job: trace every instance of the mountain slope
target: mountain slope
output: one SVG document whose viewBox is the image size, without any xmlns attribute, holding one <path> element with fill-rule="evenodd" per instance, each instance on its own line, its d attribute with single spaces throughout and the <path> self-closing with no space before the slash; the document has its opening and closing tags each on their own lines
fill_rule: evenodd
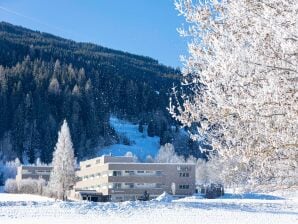
<svg viewBox="0 0 298 224">
<path fill-rule="evenodd" d="M 95 154 L 92 149 L 97 146 L 104 146 L 118 141 L 118 137 L 109 124 L 110 114 L 136 121 L 149 122 L 156 114 L 168 123 L 170 119 L 165 110 L 168 103 L 168 94 L 174 82 L 178 84 L 179 71 L 159 64 L 155 59 L 114 50 L 88 43 L 79 43 L 44 33 L 1 22 L 0 28 L 0 159 L 11 159 L 15 157 L 33 162 L 39 156 L 43 162 L 50 162 L 52 153 L 57 137 L 57 132 L 64 118 L 68 120 L 74 144 L 76 156 L 81 158 Z M 162 135 L 167 129 L 164 124 L 157 135 Z"/>
<path fill-rule="evenodd" d="M 128 121 L 121 120 L 115 117 L 110 117 L 110 124 L 120 138 L 119 144 L 115 144 L 101 149 L 99 152 L 99 156 L 104 155 L 111 154 L 114 156 L 123 156 L 127 153 L 130 152 L 134 155 L 141 161 L 145 161 L 147 156 L 155 157 L 160 147 L 160 139 L 157 137 L 149 137 L 147 134 L 147 127 L 144 127 L 143 133 L 138 130 L 138 125 L 127 122 Z"/>
</svg>

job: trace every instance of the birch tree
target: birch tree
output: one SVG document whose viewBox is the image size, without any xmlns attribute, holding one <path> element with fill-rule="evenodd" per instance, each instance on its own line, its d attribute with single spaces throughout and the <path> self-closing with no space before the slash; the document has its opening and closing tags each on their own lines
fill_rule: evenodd
<svg viewBox="0 0 298 224">
<path fill-rule="evenodd" d="M 198 124 L 196 132 L 191 133 L 194 139 L 199 140 L 207 136 L 222 164 L 222 178 L 226 184 L 244 184 L 251 187 L 258 185 L 292 186 L 298 184 L 298 89 L 298 0 L 234 0 L 206 1 L 176 0 L 175 7 L 190 25 L 179 30 L 180 34 L 191 39 L 188 45 L 189 57 L 183 59 L 183 86 L 192 94 L 182 94 L 180 102 L 177 88 L 173 89 L 174 96 L 171 102 L 169 109 L 172 116 L 186 126 L 190 126 L 194 123 Z"/>
<path fill-rule="evenodd" d="M 58 139 L 53 155 L 53 159 L 52 163 L 53 169 L 50 176 L 49 185 L 48 183 L 50 194 L 60 199 L 65 200 L 65 195 L 66 191 L 70 189 L 71 186 L 73 186 L 75 179 L 75 164 L 74 151 L 72 142 L 69 128 L 65 119 L 58 134 Z"/>
</svg>

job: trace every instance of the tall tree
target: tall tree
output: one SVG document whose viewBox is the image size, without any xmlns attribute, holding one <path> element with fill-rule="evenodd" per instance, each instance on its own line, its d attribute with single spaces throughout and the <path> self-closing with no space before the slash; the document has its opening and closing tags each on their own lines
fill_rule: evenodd
<svg viewBox="0 0 298 224">
<path fill-rule="evenodd" d="M 74 151 L 72 142 L 68 125 L 65 119 L 58 135 L 58 140 L 53 155 L 53 159 L 52 166 L 53 164 L 53 169 L 50 176 L 50 180 L 48 185 L 50 191 L 52 195 L 60 199 L 66 200 L 65 192 L 74 184 L 75 176 L 75 164 Z"/>
<path fill-rule="evenodd" d="M 229 1 L 229 0 L 208 1 L 176 0 L 176 7 L 190 25 L 189 29 L 179 31 L 183 35 L 188 35 L 193 39 L 189 44 L 190 57 L 184 60 L 184 85 L 188 87 L 193 94 L 183 94 L 181 104 L 177 101 L 169 107 L 173 116 L 185 125 L 189 126 L 194 123 L 200 124 L 193 135 L 193 139 L 203 139 L 207 134 L 223 165 L 223 180 L 228 184 L 244 184 L 251 187 L 258 185 L 285 185 L 290 186 L 298 183 L 298 91 L 298 38 L 297 34 L 298 18 L 298 2 L 290 0 L 281 1 L 275 0 L 250 1 L 246 0 Z M 177 92 L 175 88 L 174 92 L 177 97 Z"/>
</svg>

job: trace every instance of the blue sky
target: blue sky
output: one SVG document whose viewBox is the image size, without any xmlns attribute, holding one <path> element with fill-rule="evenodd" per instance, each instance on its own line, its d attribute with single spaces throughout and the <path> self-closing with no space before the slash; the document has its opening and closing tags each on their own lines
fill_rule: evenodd
<svg viewBox="0 0 298 224">
<path fill-rule="evenodd" d="M 0 0 L 0 21 L 4 21 L 36 30 L 47 32 L 60 36 L 78 41 L 89 42 L 112 48 L 152 57 L 164 64 L 176 67 L 181 67 L 178 55 L 187 54 L 186 50 L 187 46 L 186 40 L 178 36 L 176 29 L 182 25 L 184 21 L 183 18 L 178 16 L 173 4 L 173 0 L 72 0 Z"/>
</svg>

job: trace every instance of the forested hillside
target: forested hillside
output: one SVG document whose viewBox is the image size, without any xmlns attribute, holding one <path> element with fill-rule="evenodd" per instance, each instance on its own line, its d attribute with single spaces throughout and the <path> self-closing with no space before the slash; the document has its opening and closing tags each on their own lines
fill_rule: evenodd
<svg viewBox="0 0 298 224">
<path fill-rule="evenodd" d="M 140 127 L 146 123 L 151 125 L 151 135 L 159 135 L 162 142 L 167 142 L 170 119 L 165 110 L 168 104 L 168 94 L 173 83 L 178 83 L 179 71 L 159 64 L 156 60 L 146 57 L 131 54 L 106 48 L 88 43 L 79 43 L 61 38 L 48 34 L 34 31 L 2 22 L 0 26 L 0 156 L 9 159 L 16 157 L 21 159 L 27 157 L 30 162 L 34 162 L 37 156 L 44 162 L 50 162 L 53 149 L 57 139 L 57 132 L 64 118 L 66 118 L 69 124 L 77 157 L 82 158 L 93 154 L 92 149 L 96 146 L 107 145 L 117 141 L 117 137 L 108 122 L 110 115 L 114 114 L 140 123 Z"/>
</svg>

